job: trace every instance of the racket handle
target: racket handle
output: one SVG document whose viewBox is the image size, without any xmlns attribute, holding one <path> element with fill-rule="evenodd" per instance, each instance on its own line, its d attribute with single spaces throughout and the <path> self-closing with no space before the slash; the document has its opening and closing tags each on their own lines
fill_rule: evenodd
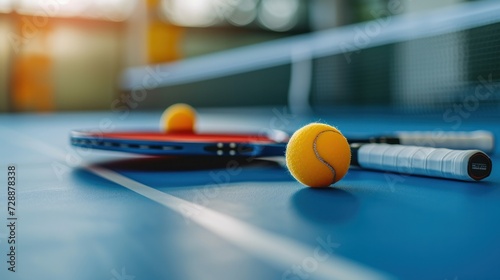
<svg viewBox="0 0 500 280">
<path fill-rule="evenodd" d="M 461 180 L 472 181 L 477 181 L 485 178 L 490 175 L 492 168 L 492 163 L 490 158 L 484 153 L 478 150 L 455 150 L 438 148 L 384 144 L 364 144 L 357 147 L 353 144 L 353 165 L 358 165 L 364 168 L 386 171 L 428 176 Z"/>
<path fill-rule="evenodd" d="M 482 130 L 467 132 L 430 132 L 432 131 L 424 132 L 397 132 L 396 134 L 400 140 L 399 144 L 406 145 L 422 146 L 440 148 L 445 148 L 465 150 L 470 149 L 478 149 L 486 153 L 492 153 L 494 149 L 494 137 L 491 132 Z"/>
</svg>

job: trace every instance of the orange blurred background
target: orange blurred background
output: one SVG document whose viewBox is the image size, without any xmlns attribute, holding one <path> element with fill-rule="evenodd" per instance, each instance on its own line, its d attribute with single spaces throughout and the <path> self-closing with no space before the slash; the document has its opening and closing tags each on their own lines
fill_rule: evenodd
<svg viewBox="0 0 500 280">
<path fill-rule="evenodd" d="M 0 110 L 16 112 L 31 111 L 44 112 L 58 110 L 88 110 L 109 109 L 109 105 L 117 94 L 117 80 L 122 68 L 129 66 L 172 61 L 179 58 L 178 42 L 183 29 L 172 25 L 151 16 L 157 8 L 158 1 L 149 1 L 142 3 L 131 1 L 88 1 L 87 5 L 80 4 L 75 1 L 66 1 L 26 2 L 17 5 L 11 4 L 8 10 L 5 4 L 0 19 L 0 33 L 2 44 L 0 48 L 2 82 L 0 83 L 1 105 Z M 159 46 L 169 46 L 159 50 Z"/>
</svg>

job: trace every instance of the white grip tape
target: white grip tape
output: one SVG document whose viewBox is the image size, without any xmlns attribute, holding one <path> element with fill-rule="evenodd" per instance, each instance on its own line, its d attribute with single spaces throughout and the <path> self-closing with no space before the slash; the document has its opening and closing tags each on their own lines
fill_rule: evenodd
<svg viewBox="0 0 500 280">
<path fill-rule="evenodd" d="M 425 132 L 421 131 L 409 132 L 405 132 L 401 131 L 396 133 L 400 140 L 400 144 L 405 145 L 410 145 L 443 148 L 458 149 L 462 150 L 473 149 L 478 149 L 486 153 L 492 153 L 494 149 L 494 137 L 492 133 L 488 131 L 478 130 L 479 131 L 463 132 L 444 132 L 440 131 L 430 132 L 432 131 Z"/>
<path fill-rule="evenodd" d="M 358 151 L 358 161 L 360 166 L 364 168 L 409 174 L 456 179 L 460 180 L 475 181 L 468 174 L 468 164 L 470 157 L 480 151 L 476 150 L 453 150 L 449 149 L 411 146 L 383 144 L 363 144 Z"/>
</svg>

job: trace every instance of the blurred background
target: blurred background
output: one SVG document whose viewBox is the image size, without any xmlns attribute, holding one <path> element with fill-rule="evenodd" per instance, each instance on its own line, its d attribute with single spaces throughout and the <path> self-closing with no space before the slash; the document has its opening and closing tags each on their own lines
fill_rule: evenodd
<svg viewBox="0 0 500 280">
<path fill-rule="evenodd" d="M 465 19 L 471 19 L 474 8 L 486 15 L 489 7 L 498 8 L 498 1 L 433 0 L 82 0 L 0 0 L 0 112 L 34 112 L 112 110 L 123 106 L 138 110 L 162 109 L 176 102 L 186 102 L 199 107 L 233 107 L 285 105 L 307 109 L 326 106 L 389 107 L 408 112 L 443 110 L 457 103 L 473 107 L 482 103 L 481 110 L 495 112 L 499 110 L 500 53 L 500 13 L 494 13 L 486 17 L 480 16 L 481 22 L 453 18 L 458 13 L 466 13 Z M 478 85 L 489 84 L 488 94 L 474 95 Z M 292 44 L 299 47 L 287 49 Z"/>
</svg>

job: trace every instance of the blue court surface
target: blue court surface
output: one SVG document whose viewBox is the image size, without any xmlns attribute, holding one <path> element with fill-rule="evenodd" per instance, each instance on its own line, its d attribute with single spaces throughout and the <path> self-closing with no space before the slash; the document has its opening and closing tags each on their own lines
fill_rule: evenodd
<svg viewBox="0 0 500 280">
<path fill-rule="evenodd" d="M 283 158 L 262 159 L 200 158 L 157 158 L 102 151 L 75 149 L 69 145 L 69 132 L 74 129 L 95 129 L 106 131 L 125 129 L 156 129 L 161 112 L 122 114 L 102 113 L 75 113 L 32 115 L 0 115 L 0 279 L 111 279 L 115 280 L 178 279 L 353 279 L 500 279 L 500 173 L 498 169 L 499 153 L 492 154 L 493 171 L 490 177 L 480 182 L 465 182 L 351 168 L 343 180 L 326 189 L 310 189 L 295 181 L 283 165 Z M 364 113 L 332 110 L 328 113 L 311 116 L 300 116 L 284 112 L 282 108 L 200 110 L 199 130 L 252 130 L 281 129 L 291 132 L 312 121 L 322 121 L 336 126 L 346 135 L 368 135 L 400 130 L 490 130 L 499 138 L 498 118 L 486 118 L 473 113 L 452 123 L 440 116 L 402 115 L 378 112 Z M 8 166 L 15 166 L 15 214 L 8 214 Z M 13 259 L 8 241 L 16 241 Z M 7 270 L 15 264 L 15 272 Z"/>
</svg>

